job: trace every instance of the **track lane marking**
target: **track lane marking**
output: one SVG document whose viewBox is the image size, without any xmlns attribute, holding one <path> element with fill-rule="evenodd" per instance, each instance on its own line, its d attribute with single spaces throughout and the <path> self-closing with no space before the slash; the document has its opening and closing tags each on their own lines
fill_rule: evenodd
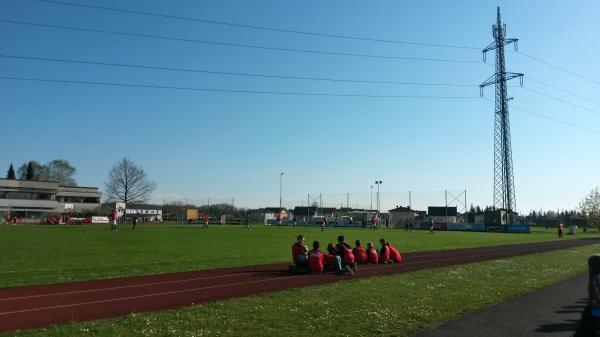
<svg viewBox="0 0 600 337">
<path fill-rule="evenodd" d="M 26 309 L 8 312 L 0 312 L 0 316 L 7 315 L 29 312 L 55 309 L 62 308 L 104 303 L 159 296 L 188 292 L 198 291 L 210 289 L 234 286 L 250 284 L 296 278 L 311 276 L 310 274 L 304 274 L 302 275 L 296 275 L 259 280 L 226 284 L 204 287 L 179 290 L 159 293 L 154 293 L 125 297 L 115 298 L 103 300 L 77 303 L 55 306 Z M 407 262 L 401 264 L 397 264 L 399 267 L 418 264 L 425 264 L 434 262 L 458 260 L 465 258 L 486 256 L 491 255 L 496 255 L 498 252 L 489 252 L 475 256 L 466 256 L 453 257 L 441 259 Z M 476 262 L 481 262 L 493 260 L 493 259 L 473 261 L 465 261 L 465 264 Z M 520 256 L 520 255 L 509 255 L 500 257 L 507 257 Z M 531 247 L 520 247 L 519 251 Z M 368 269 L 374 269 L 378 266 L 372 266 Z M 539 253 L 532 250 L 532 254 Z M 517 251 L 512 251 L 511 253 L 519 252 Z M 569 249 L 573 247 L 565 247 Z M 378 276 L 376 275 L 368 275 L 371 276 Z"/>
<path fill-rule="evenodd" d="M 9 301 L 27 299 L 47 297 L 77 294 L 116 290 L 140 287 L 144 287 L 158 285 L 171 284 L 189 282 L 210 279 L 232 277 L 232 276 L 252 274 L 256 272 L 245 272 L 243 273 L 227 274 L 221 275 L 198 277 L 194 278 L 174 280 L 168 281 L 150 282 L 138 284 L 134 284 L 123 286 L 117 286 L 102 288 L 103 287 L 91 289 L 49 293 L 14 297 L 0 298 L 0 302 L 5 302 Z M 446 259 L 438 259 L 434 261 L 446 261 L 447 259 L 448 255 L 454 255 L 464 253 L 466 250 L 460 250 L 454 251 L 450 250 L 448 251 L 440 251 L 436 253 L 421 255 L 414 257 L 418 259 L 427 257 L 444 256 Z M 534 246 L 538 247 L 552 247 L 563 241 L 554 241 L 550 242 L 539 243 Z M 489 248 L 489 250 L 500 248 L 504 246 L 490 246 L 485 248 Z M 523 247 L 514 247 L 518 249 L 532 248 L 525 243 Z M 484 252 L 479 256 L 491 254 L 488 252 Z M 408 258 L 408 255 L 412 253 L 406 253 Z M 426 263 L 430 261 L 422 261 Z M 474 248 L 467 248 L 467 250 Z"/>
<path fill-rule="evenodd" d="M 204 287 L 172 291 L 159 293 L 155 293 L 125 297 L 115 298 L 111 299 L 87 302 L 69 304 L 65 305 L 52 306 L 37 308 L 19 310 L 8 312 L 0 312 L 0 316 L 5 315 L 9 315 L 37 311 L 47 310 L 79 306 L 97 304 L 121 301 L 157 296 L 161 296 L 189 292 L 205 290 L 223 287 L 242 285 L 287 279 L 300 277 L 311 276 L 309 275 L 295 275 L 291 276 L 281 277 L 254 281 L 242 282 L 227 284 Z"/>
</svg>

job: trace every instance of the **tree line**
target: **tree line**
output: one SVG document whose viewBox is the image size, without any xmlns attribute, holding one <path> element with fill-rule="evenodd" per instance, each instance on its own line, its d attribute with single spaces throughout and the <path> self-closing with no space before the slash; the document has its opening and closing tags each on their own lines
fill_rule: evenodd
<svg viewBox="0 0 600 337">
<path fill-rule="evenodd" d="M 44 164 L 42 164 L 34 160 L 24 163 L 15 171 L 12 163 L 11 163 L 7 172 L 6 179 L 15 180 L 15 179 L 35 181 L 50 181 L 57 182 L 65 186 L 77 186 L 77 183 L 75 179 L 76 169 L 66 160 L 56 159 Z"/>
</svg>

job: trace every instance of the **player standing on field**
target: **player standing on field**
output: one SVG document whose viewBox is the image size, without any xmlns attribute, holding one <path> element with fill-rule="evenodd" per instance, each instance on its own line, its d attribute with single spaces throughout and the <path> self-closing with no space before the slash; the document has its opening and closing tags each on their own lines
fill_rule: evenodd
<svg viewBox="0 0 600 337">
<path fill-rule="evenodd" d="M 209 216 L 207 211 L 204 215 L 204 225 L 201 227 L 204 228 L 208 229 L 209 227 L 208 228 L 209 220 Z"/>
<path fill-rule="evenodd" d="M 564 226 L 562 223 L 559 223 L 558 228 L 558 236 L 559 238 L 563 238 Z"/>
<path fill-rule="evenodd" d="M 135 214 L 132 221 L 133 225 L 133 230 L 135 230 L 136 226 L 139 221 L 139 215 L 141 214 L 137 213 L 136 216 Z"/>
<path fill-rule="evenodd" d="M 109 215 L 109 220 L 111 227 L 112 232 L 117 231 L 117 214 L 115 210 L 113 210 Z"/>
<path fill-rule="evenodd" d="M 432 219 L 430 219 L 429 229 L 429 233 L 427 234 L 435 234 L 435 221 Z"/>
</svg>

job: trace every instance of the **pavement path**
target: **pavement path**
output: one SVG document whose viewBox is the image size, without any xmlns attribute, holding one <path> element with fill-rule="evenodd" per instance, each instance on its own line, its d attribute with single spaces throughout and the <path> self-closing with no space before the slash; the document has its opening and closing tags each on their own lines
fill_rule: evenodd
<svg viewBox="0 0 600 337">
<path fill-rule="evenodd" d="M 435 329 L 417 333 L 412 337 L 503 337 L 508 336 L 531 337 L 563 337 L 572 336 L 576 329 L 587 299 L 587 274 L 583 274 L 576 277 L 522 296 L 508 302 L 492 306 L 488 310 L 468 315 L 459 319 L 447 322 Z"/>
</svg>

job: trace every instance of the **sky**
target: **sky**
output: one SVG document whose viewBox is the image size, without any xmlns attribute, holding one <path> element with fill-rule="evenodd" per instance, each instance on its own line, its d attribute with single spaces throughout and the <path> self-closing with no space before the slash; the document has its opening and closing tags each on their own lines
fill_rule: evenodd
<svg viewBox="0 0 600 337">
<path fill-rule="evenodd" d="M 600 86 L 598 1 L 433 1 L 251 1 L 67 0 L 76 3 L 304 32 L 466 47 L 453 48 L 326 37 L 102 10 L 34 0 L 0 0 L 0 21 L 0 37 L 0 170 L 32 160 L 66 159 L 77 168 L 76 181 L 81 185 L 103 187 L 111 167 L 125 156 L 142 166 L 157 186 L 152 202 L 184 201 L 197 204 L 232 201 L 243 207 L 278 206 L 281 171 L 284 206 L 304 205 L 321 195 L 323 206 L 370 207 L 373 182 L 381 179 L 381 210 L 410 203 L 417 208 L 448 203 L 460 207 L 466 190 L 467 204 L 492 205 L 494 101 L 494 87 L 487 87 L 481 99 L 478 85 L 494 73 L 494 52 L 483 63 L 481 50 L 491 43 L 498 4 L 510 38 L 519 38 L 518 53 L 507 45 L 506 70 L 525 74 L 523 89 L 515 79 L 510 83 L 512 144 L 517 211 L 571 209 L 600 181 L 598 146 L 600 139 Z M 388 82 L 446 83 L 470 86 L 409 85 L 272 78 L 96 65 L 23 59 L 13 56 L 62 59 L 208 71 Z M 179 40 L 129 36 L 17 24 L 13 21 L 173 37 Z M 9 77 L 161 86 L 151 88 L 14 80 Z M 193 42 L 189 40 L 262 46 L 280 50 Z M 244 92 L 167 89 L 163 87 L 218 89 Z M 402 59 L 397 57 L 470 61 L 448 62 Z M 360 57 L 339 54 L 379 55 L 395 57 Z M 328 52 L 293 52 L 288 49 Z"/>
</svg>

